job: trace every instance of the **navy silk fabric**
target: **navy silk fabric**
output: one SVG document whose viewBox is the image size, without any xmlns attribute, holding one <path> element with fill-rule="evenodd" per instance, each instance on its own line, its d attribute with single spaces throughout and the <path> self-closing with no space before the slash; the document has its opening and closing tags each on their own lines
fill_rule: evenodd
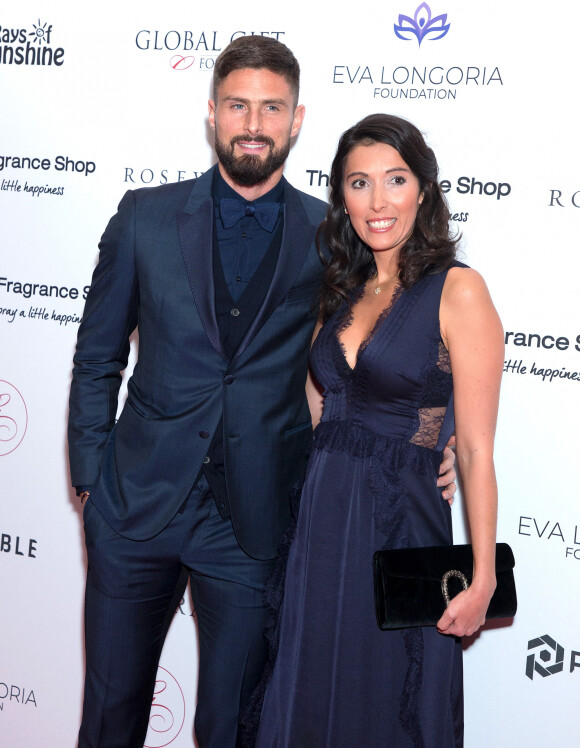
<svg viewBox="0 0 580 748">
<path fill-rule="evenodd" d="M 278 656 L 266 695 L 258 738 L 258 747 L 359 748 L 457 748 L 463 744 L 461 641 L 439 634 L 435 628 L 380 631 L 374 613 L 372 555 L 377 549 L 448 544 L 452 542 L 450 509 L 436 485 L 441 452 L 453 430 L 452 377 L 443 360 L 439 326 L 439 304 L 446 273 L 423 278 L 411 290 L 397 293 L 389 312 L 382 316 L 369 339 L 361 347 L 355 368 L 350 370 L 337 337 L 349 318 L 346 304 L 324 325 L 312 349 L 311 365 L 325 392 L 324 418 L 317 428 L 303 492 L 296 535 L 289 556 L 284 600 L 280 614 Z M 422 432 L 422 419 L 437 413 L 436 428 L 425 438 L 434 440 L 432 448 L 413 443 Z"/>
</svg>

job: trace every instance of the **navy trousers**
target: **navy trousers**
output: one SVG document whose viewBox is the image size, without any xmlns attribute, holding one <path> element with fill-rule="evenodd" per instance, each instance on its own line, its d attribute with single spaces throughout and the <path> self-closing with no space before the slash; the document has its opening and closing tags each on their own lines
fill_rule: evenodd
<svg viewBox="0 0 580 748">
<path fill-rule="evenodd" d="M 267 611 L 263 599 L 264 585 L 275 561 L 258 561 L 247 556 L 239 547 L 230 520 L 221 518 L 203 475 L 182 509 L 161 533 L 148 541 L 131 541 L 117 534 L 105 521 L 89 499 L 84 510 L 85 537 L 88 559 L 85 612 L 86 675 L 82 722 L 79 735 L 79 748 L 142 748 L 146 736 L 158 663 L 167 629 L 184 591 L 188 569 L 199 634 L 199 673 L 195 731 L 199 748 L 234 748 L 238 740 L 238 713 L 259 681 L 266 657 L 266 643 L 263 633 Z"/>
</svg>

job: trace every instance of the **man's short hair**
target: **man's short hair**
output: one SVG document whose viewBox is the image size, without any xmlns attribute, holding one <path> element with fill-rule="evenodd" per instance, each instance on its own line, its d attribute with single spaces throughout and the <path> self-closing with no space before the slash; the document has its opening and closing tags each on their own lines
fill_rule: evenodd
<svg viewBox="0 0 580 748">
<path fill-rule="evenodd" d="M 217 58 L 214 69 L 213 84 L 213 97 L 217 101 L 217 88 L 232 71 L 243 69 L 265 69 L 284 77 L 291 88 L 294 98 L 294 105 L 298 103 L 300 70 L 298 61 L 288 47 L 282 43 L 270 37 L 252 35 L 239 37 L 230 43 Z"/>
</svg>

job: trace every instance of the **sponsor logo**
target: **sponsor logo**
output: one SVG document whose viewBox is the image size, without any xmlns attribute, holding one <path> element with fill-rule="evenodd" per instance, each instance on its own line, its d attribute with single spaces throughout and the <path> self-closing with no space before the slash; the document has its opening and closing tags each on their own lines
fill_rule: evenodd
<svg viewBox="0 0 580 748">
<path fill-rule="evenodd" d="M 95 173 L 96 165 L 94 161 L 77 159 L 68 156 L 60 155 L 56 156 L 53 161 L 49 158 L 45 157 L 18 155 L 0 155 L 0 172 L 5 169 L 41 171 L 48 171 L 52 169 L 57 172 L 67 172 L 87 175 Z"/>
<path fill-rule="evenodd" d="M 441 180 L 440 186 L 443 193 L 449 193 L 452 189 L 460 195 L 488 197 L 498 200 L 502 199 L 510 195 L 512 190 L 511 185 L 506 182 L 500 182 L 479 180 L 475 177 L 461 176 L 456 181 L 455 186 L 450 180 Z M 308 182 L 308 186 L 326 188 L 329 184 L 329 174 L 319 169 L 306 169 Z M 460 213 L 451 213 L 451 220 L 458 222 L 464 222 L 468 220 L 469 212 L 462 212 Z"/>
<path fill-rule="evenodd" d="M 11 294 L 16 294 L 28 299 L 34 296 L 47 297 L 58 299 L 68 299 L 75 300 L 80 297 L 84 300 L 86 300 L 90 286 L 86 285 L 80 290 L 76 287 L 70 287 L 62 285 L 15 280 L 4 277 L 0 277 L 0 291 Z M 30 314 L 31 317 L 36 315 Z"/>
<path fill-rule="evenodd" d="M 446 24 L 447 18 L 447 14 L 438 15 L 432 18 L 431 10 L 427 3 L 423 3 L 416 8 L 413 18 L 406 15 L 400 14 L 398 18 L 398 24 L 393 25 L 396 36 L 404 41 L 408 41 L 415 37 L 420 47 L 423 40 L 427 38 L 433 41 L 443 38 L 449 32 L 450 24 Z"/>
<path fill-rule="evenodd" d="M 559 673 L 563 672 L 565 664 L 567 664 L 568 660 L 565 656 L 565 649 L 549 635 L 545 635 L 531 639 L 528 643 L 528 654 L 526 658 L 526 663 L 525 674 L 532 681 L 535 674 L 539 675 L 543 678 Z M 571 650 L 569 662 L 569 672 L 573 673 L 575 669 L 580 667 L 580 652 Z"/>
<path fill-rule="evenodd" d="M 514 346 L 519 348 L 540 350 L 544 353 L 549 352 L 557 355 L 561 352 L 580 352 L 580 334 L 575 336 L 556 335 L 541 333 L 532 333 L 520 331 L 505 331 L 505 346 Z M 513 359 L 509 358 L 504 361 L 503 372 L 516 375 L 532 375 L 539 381 L 551 383 L 563 380 L 574 382 L 580 382 L 580 371 L 561 366 L 557 367 L 551 366 L 535 361 L 530 362 L 521 358 Z M 565 554 L 580 560 L 580 549 L 569 548 Z M 580 545 L 580 537 L 577 541 L 577 533 L 575 528 L 574 535 L 574 543 Z"/>
<path fill-rule="evenodd" d="M 416 67 L 398 66 L 393 68 L 388 65 L 358 65 L 357 67 L 345 65 L 334 65 L 332 84 L 357 85 L 371 85 L 373 98 L 433 99 L 456 99 L 458 90 L 467 86 L 483 88 L 492 85 L 504 85 L 499 68 L 495 67 L 491 70 L 486 66 L 450 66 Z"/>
<path fill-rule="evenodd" d="M 455 190 L 458 194 L 493 197 L 497 200 L 504 198 L 511 194 L 511 185 L 506 182 L 499 182 L 478 180 L 474 177 L 462 176 L 457 179 Z M 329 183 L 329 175 L 319 169 L 306 169 L 306 174 L 308 174 L 309 186 L 328 187 Z M 449 193 L 454 186 L 450 180 L 441 180 L 440 185 L 442 192 Z"/>
<path fill-rule="evenodd" d="M 137 49 L 144 52 L 169 52 L 173 54 L 166 58 L 171 68 L 176 71 L 197 70 L 208 72 L 212 71 L 215 63 L 215 59 L 225 46 L 238 37 L 249 35 L 266 36 L 279 40 L 287 32 L 273 30 L 251 31 L 236 30 L 224 35 L 222 31 L 212 30 L 197 30 L 175 29 L 166 30 L 154 29 L 141 29 L 136 33 L 135 42 Z"/>
<path fill-rule="evenodd" d="M 455 100 L 460 92 L 468 88 L 471 92 L 504 85 L 499 67 L 474 60 L 474 64 L 465 65 L 441 64 L 407 66 L 384 62 L 357 62 L 353 64 L 337 64 L 333 66 L 332 84 L 366 87 L 374 99 Z M 446 14 L 433 15 L 429 5 L 423 2 L 415 9 L 413 17 L 401 13 L 393 28 L 397 38 L 404 42 L 417 41 L 419 48 L 425 40 L 435 41 L 445 38 L 450 28 Z"/>
<path fill-rule="evenodd" d="M 27 410 L 25 402 L 21 394 L 13 385 L 6 381 L 0 379 L 0 456 L 5 456 L 11 453 L 19 446 L 25 436 L 28 420 Z"/>
<path fill-rule="evenodd" d="M 0 64 L 5 65 L 50 66 L 63 66 L 65 52 L 62 47 L 52 47 L 53 26 L 47 22 L 43 22 L 39 19 L 37 23 L 32 23 L 31 27 L 17 28 L 11 28 L 0 26 Z"/>
<path fill-rule="evenodd" d="M 19 280 L 15 280 L 5 277 L 0 277 L 0 292 L 12 296 L 1 302 L 8 306 L 0 306 L 0 324 L 4 321 L 11 325 L 17 319 L 55 322 L 65 327 L 70 323 L 80 323 L 83 317 L 76 313 L 64 313 L 53 308 L 34 306 L 23 308 L 15 304 L 22 303 L 24 299 L 33 299 L 33 303 L 38 300 L 32 297 L 41 297 L 41 303 L 46 298 L 51 298 L 57 301 L 68 300 L 86 299 L 91 285 L 85 285 L 82 289 L 60 285 Z"/>
<path fill-rule="evenodd" d="M 86 177 L 95 172 L 97 164 L 93 161 L 72 158 L 68 156 L 60 155 L 52 160 L 46 157 L 19 155 L 0 155 L 0 172 L 7 170 L 17 170 L 37 172 L 39 177 L 44 178 L 40 173 L 52 170 L 59 172 L 65 172 L 73 174 L 82 174 Z M 0 192 L 9 192 L 27 194 L 32 197 L 49 196 L 62 196 L 65 190 L 64 186 L 58 186 L 46 184 L 34 184 L 27 181 L 23 183 L 19 179 L 3 178 L 0 183 Z"/>
<path fill-rule="evenodd" d="M 532 538 L 539 541 L 549 541 L 554 540 L 556 545 L 563 544 L 565 558 L 580 560 L 580 527 L 576 525 L 572 527 L 558 521 L 548 520 L 525 516 L 519 516 L 518 534 L 524 536 Z M 578 380 L 578 373 L 576 373 L 576 380 Z"/>
<path fill-rule="evenodd" d="M 143 748 L 161 748 L 167 746 L 175 740 L 181 731 L 185 718 L 185 699 L 179 683 L 169 671 L 160 666 L 158 670 L 151 710 L 149 720 L 149 727 Z"/>
<path fill-rule="evenodd" d="M 24 687 L 20 685 L 16 685 L 0 682 L 0 711 L 3 711 L 6 704 L 25 706 L 32 706 L 37 707 L 36 698 L 33 690 Z"/>
</svg>

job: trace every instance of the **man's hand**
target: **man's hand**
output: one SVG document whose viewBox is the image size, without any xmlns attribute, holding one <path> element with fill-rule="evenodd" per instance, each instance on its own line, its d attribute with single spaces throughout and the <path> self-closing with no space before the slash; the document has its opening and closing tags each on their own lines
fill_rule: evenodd
<svg viewBox="0 0 580 748">
<path fill-rule="evenodd" d="M 443 487 L 442 497 L 449 502 L 450 507 L 453 502 L 457 487 L 455 481 L 457 476 L 454 468 L 455 462 L 455 453 L 450 449 L 456 445 L 455 436 L 452 436 L 445 448 L 443 454 L 443 459 L 440 466 L 439 477 L 437 483 L 437 487 Z"/>
</svg>

